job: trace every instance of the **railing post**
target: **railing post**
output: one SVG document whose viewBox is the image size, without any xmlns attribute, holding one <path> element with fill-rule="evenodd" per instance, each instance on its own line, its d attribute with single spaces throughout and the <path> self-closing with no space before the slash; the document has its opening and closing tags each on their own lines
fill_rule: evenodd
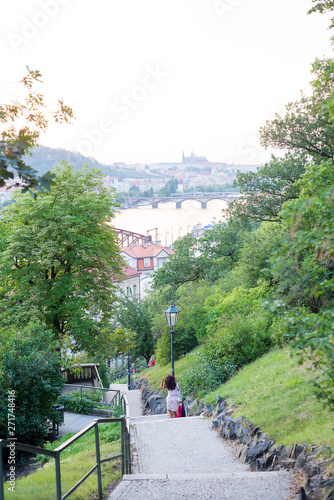
<svg viewBox="0 0 334 500">
<path fill-rule="evenodd" d="M 124 475 L 125 467 L 125 431 L 124 426 L 125 428 L 124 422 L 125 424 L 125 419 L 126 418 L 122 417 L 121 424 L 121 445 L 122 463 L 121 468 L 122 476 Z"/>
<path fill-rule="evenodd" d="M 0 492 L 0 500 L 4 500 L 4 489 L 3 470 L 3 446 L 1 441 L 0 443 L 0 479 L 1 483 Z"/>
<path fill-rule="evenodd" d="M 129 474 L 131 473 L 130 466 L 130 437 L 127 428 L 126 429 L 126 466 L 126 473 Z"/>
<path fill-rule="evenodd" d="M 80 387 L 80 399 L 82 402 L 82 387 Z"/>
<path fill-rule="evenodd" d="M 61 479 L 60 460 L 60 453 L 57 453 L 55 457 L 55 462 L 56 482 L 56 498 L 57 500 L 61 500 L 62 496 L 61 491 Z"/>
<path fill-rule="evenodd" d="M 97 470 L 98 490 L 98 496 L 99 500 L 102 500 L 103 496 L 102 489 L 101 468 L 100 457 L 99 434 L 98 423 L 96 421 L 95 428 L 95 442 L 96 458 Z"/>
</svg>

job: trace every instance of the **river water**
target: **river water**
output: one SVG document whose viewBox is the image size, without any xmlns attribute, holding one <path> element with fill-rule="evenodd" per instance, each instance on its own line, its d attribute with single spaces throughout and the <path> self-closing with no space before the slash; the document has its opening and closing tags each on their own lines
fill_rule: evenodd
<svg viewBox="0 0 334 500">
<path fill-rule="evenodd" d="M 195 226 L 204 226 L 213 222 L 223 221 L 222 210 L 227 207 L 227 203 L 221 200 L 213 200 L 207 203 L 207 209 L 202 209 L 200 203 L 194 200 L 190 200 L 183 203 L 181 208 L 175 209 L 175 202 L 161 203 L 157 209 L 154 209 L 150 206 L 145 206 L 132 209 L 125 209 L 119 211 L 113 221 L 114 227 L 146 235 L 148 230 L 153 230 L 148 233 L 152 235 L 153 242 L 160 241 L 163 246 L 169 246 L 178 238 L 192 231 Z"/>
</svg>

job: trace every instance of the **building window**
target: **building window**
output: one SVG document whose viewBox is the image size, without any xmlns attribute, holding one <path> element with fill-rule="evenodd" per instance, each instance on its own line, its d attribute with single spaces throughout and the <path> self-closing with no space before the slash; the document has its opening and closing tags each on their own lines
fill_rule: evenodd
<svg viewBox="0 0 334 500">
<path fill-rule="evenodd" d="M 126 291 L 127 297 L 129 297 L 131 293 L 130 288 L 131 287 L 127 287 Z"/>
<path fill-rule="evenodd" d="M 144 268 L 148 268 L 152 266 L 151 265 L 150 258 L 144 258 Z"/>
<path fill-rule="evenodd" d="M 134 285 L 133 288 L 133 295 L 136 295 L 137 291 L 137 285 Z"/>
</svg>

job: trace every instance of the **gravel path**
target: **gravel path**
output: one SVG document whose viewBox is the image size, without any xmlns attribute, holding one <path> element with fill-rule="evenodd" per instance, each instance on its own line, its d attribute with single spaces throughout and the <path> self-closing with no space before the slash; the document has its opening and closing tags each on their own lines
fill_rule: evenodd
<svg viewBox="0 0 334 500">
<path fill-rule="evenodd" d="M 218 437 L 218 433 L 210 428 L 210 421 L 199 417 L 190 417 L 178 419 L 167 419 L 166 415 L 132 418 L 134 446 L 138 455 L 133 470 L 134 474 L 124 476 L 123 480 L 111 494 L 108 500 L 143 500 L 147 498 L 161 500 L 195 499 L 230 500 L 288 500 L 291 494 L 292 480 L 288 473 L 280 472 L 251 472 L 247 465 L 239 462 L 233 458 L 230 448 Z"/>
</svg>

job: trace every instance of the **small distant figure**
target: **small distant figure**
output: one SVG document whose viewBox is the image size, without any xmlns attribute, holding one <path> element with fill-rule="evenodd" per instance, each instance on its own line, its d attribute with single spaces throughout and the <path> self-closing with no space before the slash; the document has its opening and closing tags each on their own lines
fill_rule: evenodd
<svg viewBox="0 0 334 500">
<path fill-rule="evenodd" d="M 166 398 L 168 418 L 176 418 L 177 412 L 179 408 L 178 392 L 179 388 L 174 376 L 168 375 L 166 379 L 162 378 L 160 389 L 168 389 L 168 394 Z"/>
<path fill-rule="evenodd" d="M 148 363 L 148 367 L 152 367 L 156 365 L 156 361 L 151 357 Z"/>
</svg>

